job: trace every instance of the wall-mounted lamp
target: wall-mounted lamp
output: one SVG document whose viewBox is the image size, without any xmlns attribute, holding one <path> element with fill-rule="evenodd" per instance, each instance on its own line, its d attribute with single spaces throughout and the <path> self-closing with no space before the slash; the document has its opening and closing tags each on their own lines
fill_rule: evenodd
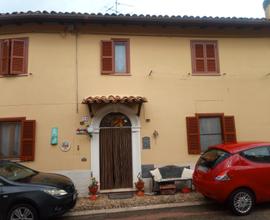
<svg viewBox="0 0 270 220">
<path fill-rule="evenodd" d="M 158 131 L 156 130 L 154 130 L 153 135 L 154 138 L 157 138 L 159 135 Z"/>
</svg>

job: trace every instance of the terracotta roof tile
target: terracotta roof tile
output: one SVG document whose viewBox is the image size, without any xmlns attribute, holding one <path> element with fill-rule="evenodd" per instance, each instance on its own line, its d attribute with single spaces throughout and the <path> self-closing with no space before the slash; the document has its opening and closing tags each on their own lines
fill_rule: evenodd
<svg viewBox="0 0 270 220">
<path fill-rule="evenodd" d="M 247 26 L 245 25 L 262 26 L 270 27 L 270 21 L 265 18 L 248 18 L 226 17 L 200 17 L 188 16 L 184 15 L 184 16 L 153 15 L 121 14 L 84 13 L 70 12 L 57 12 L 53 11 L 49 12 L 45 11 L 30 11 L 26 12 L 0 13 L 0 24 L 6 24 L 19 22 L 24 23 L 36 21 L 36 22 L 40 22 L 44 21 L 49 22 L 68 22 L 75 23 L 73 22 L 90 23 L 114 23 L 137 24 L 174 25 L 201 25 L 205 24 L 210 25 L 227 25 L 229 26 L 240 25 Z M 265 5 L 269 2 L 266 0 L 264 4 Z"/>
<path fill-rule="evenodd" d="M 109 96 L 89 96 L 89 97 L 84 99 L 82 103 L 85 104 L 95 104 L 93 103 L 100 104 L 107 104 L 111 103 L 114 104 L 119 103 L 123 104 L 130 103 L 138 103 L 136 104 L 147 102 L 147 100 L 145 97 L 139 96 L 125 96 L 119 97 L 121 96 L 115 96 L 111 95 Z"/>
</svg>

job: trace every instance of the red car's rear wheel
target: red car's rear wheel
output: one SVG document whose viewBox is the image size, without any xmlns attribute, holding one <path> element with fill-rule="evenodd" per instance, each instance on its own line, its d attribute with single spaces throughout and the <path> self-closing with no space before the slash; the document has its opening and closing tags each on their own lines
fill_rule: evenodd
<svg viewBox="0 0 270 220">
<path fill-rule="evenodd" d="M 255 198 L 253 192 L 247 189 L 238 189 L 232 193 L 229 199 L 229 204 L 230 208 L 234 214 L 241 216 L 246 215 L 248 215 L 251 211 L 253 207 L 255 202 Z"/>
</svg>

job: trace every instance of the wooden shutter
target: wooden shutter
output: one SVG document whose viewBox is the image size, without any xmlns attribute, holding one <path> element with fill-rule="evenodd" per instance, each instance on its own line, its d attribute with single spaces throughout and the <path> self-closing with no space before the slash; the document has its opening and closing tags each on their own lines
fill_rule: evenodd
<svg viewBox="0 0 270 220">
<path fill-rule="evenodd" d="M 191 154 L 199 154 L 201 153 L 200 144 L 200 138 L 199 125 L 199 121 L 197 117 L 186 117 L 187 134 L 188 148 L 188 153 Z"/>
<path fill-rule="evenodd" d="M 215 73 L 219 73 L 219 65 L 218 56 L 217 41 L 191 41 L 192 59 L 192 67 L 193 73 L 198 73 L 207 74 L 207 73 L 211 74 Z"/>
<path fill-rule="evenodd" d="M 113 45 L 113 41 L 102 41 L 101 44 L 101 56 L 102 68 L 102 74 L 109 74 L 113 73 L 114 65 L 114 56 Z"/>
<path fill-rule="evenodd" d="M 194 43 L 193 47 L 194 53 L 193 51 L 194 55 L 193 61 L 194 63 L 194 68 L 193 66 L 194 72 L 205 72 L 205 63 L 204 59 L 205 61 L 204 45 L 201 43 Z"/>
<path fill-rule="evenodd" d="M 217 46 L 216 42 L 212 42 L 210 43 L 206 43 L 205 46 L 205 54 L 206 72 L 212 72 L 216 73 L 220 71 L 218 71 L 217 52 Z"/>
<path fill-rule="evenodd" d="M 10 74 L 26 74 L 27 72 L 28 45 L 28 39 L 22 38 L 20 39 L 11 39 L 11 45 L 10 64 Z"/>
<path fill-rule="evenodd" d="M 24 120 L 26 121 L 22 121 L 21 141 L 21 161 L 32 161 L 34 160 L 35 152 L 35 132 L 36 124 L 35 120 Z"/>
<path fill-rule="evenodd" d="M 224 116 L 223 121 L 223 131 L 224 139 L 224 143 L 235 143 L 237 142 L 236 135 L 235 123 L 234 116 Z"/>
<path fill-rule="evenodd" d="M 9 40 L 1 40 L 0 43 L 0 75 L 4 75 L 9 74 L 9 62 L 10 48 L 10 44 Z"/>
</svg>

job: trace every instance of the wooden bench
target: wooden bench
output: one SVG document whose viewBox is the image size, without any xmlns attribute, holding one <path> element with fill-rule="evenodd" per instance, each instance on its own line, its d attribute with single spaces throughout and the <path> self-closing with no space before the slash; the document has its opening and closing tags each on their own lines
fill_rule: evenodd
<svg viewBox="0 0 270 220">
<path fill-rule="evenodd" d="M 172 195 L 176 193 L 176 185 L 173 183 L 161 183 L 159 187 L 160 189 L 160 194 L 165 195 Z"/>
<path fill-rule="evenodd" d="M 150 171 L 153 181 L 153 191 L 162 194 L 174 194 L 176 191 L 177 186 L 176 185 L 177 182 L 183 182 L 183 181 L 188 183 L 189 188 L 192 188 L 192 176 L 186 177 L 182 175 L 185 168 L 186 169 L 187 169 L 191 171 L 189 166 L 183 166 L 183 167 L 171 165 L 169 166 L 161 167 L 154 170 Z"/>
</svg>

